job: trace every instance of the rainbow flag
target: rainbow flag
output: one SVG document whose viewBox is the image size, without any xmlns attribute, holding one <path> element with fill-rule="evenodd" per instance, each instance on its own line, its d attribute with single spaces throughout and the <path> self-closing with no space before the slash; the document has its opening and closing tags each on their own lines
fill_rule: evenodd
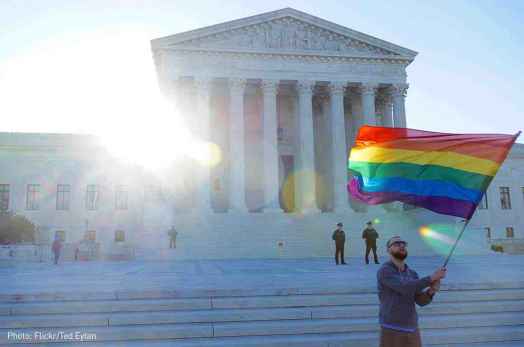
<svg viewBox="0 0 524 347">
<path fill-rule="evenodd" d="M 353 197 L 367 204 L 378 204 L 396 201 L 400 201 L 425 208 L 438 213 L 470 219 L 493 178 L 502 164 L 518 135 L 480 134 L 455 134 L 431 132 L 412 129 L 364 126 L 359 129 L 355 147 L 351 150 L 348 167 L 354 175 L 347 187 Z"/>
</svg>

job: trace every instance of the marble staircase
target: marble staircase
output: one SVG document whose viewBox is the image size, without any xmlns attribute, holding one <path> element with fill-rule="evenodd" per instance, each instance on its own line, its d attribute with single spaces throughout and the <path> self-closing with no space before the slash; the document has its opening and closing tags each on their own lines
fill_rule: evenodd
<svg viewBox="0 0 524 347">
<path fill-rule="evenodd" d="M 376 293 L 355 290 L 335 291 L 320 287 L 305 294 L 283 289 L 253 292 L 232 289 L 218 292 L 195 290 L 187 293 L 137 291 L 130 295 L 93 295 L 79 302 L 75 295 L 46 298 L 3 296 L 0 305 L 0 345 L 35 343 L 44 346 L 71 346 L 80 344 L 75 338 L 84 338 L 82 346 L 112 346 L 251 347 L 293 347 L 378 346 L 377 302 Z M 424 346 L 485 347 L 509 347 L 524 346 L 524 286 L 515 283 L 514 287 L 473 289 L 466 287 L 443 288 L 432 305 L 419 309 Z M 62 332 L 61 339 L 47 334 Z"/>
</svg>

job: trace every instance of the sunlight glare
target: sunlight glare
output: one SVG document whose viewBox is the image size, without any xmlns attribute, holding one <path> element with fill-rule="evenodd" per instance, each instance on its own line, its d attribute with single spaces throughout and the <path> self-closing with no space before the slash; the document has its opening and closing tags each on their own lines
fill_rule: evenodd
<svg viewBox="0 0 524 347">
<path fill-rule="evenodd" d="M 6 115 L 20 120 L 19 125 L 4 131 L 87 134 L 96 135 L 111 154 L 120 159 L 154 169 L 166 167 L 173 161 L 183 157 L 202 158 L 202 145 L 189 131 L 184 121 L 184 115 L 178 113 L 173 104 L 165 100 L 159 89 L 149 43 L 152 36 L 140 28 L 129 27 L 116 30 L 102 30 L 95 32 L 70 34 L 65 33 L 42 42 L 29 50 L 21 52 L 0 69 L 0 93 L 3 97 L 2 108 Z M 220 162 L 220 150 L 212 149 L 211 159 L 203 159 L 212 163 Z"/>
</svg>

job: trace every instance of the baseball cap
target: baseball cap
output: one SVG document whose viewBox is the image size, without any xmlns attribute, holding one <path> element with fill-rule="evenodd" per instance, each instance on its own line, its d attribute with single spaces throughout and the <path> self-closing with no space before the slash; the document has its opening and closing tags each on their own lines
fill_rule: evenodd
<svg viewBox="0 0 524 347">
<path fill-rule="evenodd" d="M 404 239 L 399 236 L 392 236 L 387 242 L 387 248 L 390 248 L 393 244 L 394 243 L 399 242 L 404 243 L 407 247 L 408 243 L 408 242 L 404 240 Z"/>
<path fill-rule="evenodd" d="M 339 222 L 338 224 L 337 222 L 337 226 L 343 226 L 343 223 Z"/>
</svg>

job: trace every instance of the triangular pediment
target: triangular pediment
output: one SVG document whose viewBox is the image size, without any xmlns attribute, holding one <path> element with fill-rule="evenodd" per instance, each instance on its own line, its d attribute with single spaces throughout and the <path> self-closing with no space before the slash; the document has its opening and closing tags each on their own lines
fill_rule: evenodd
<svg viewBox="0 0 524 347">
<path fill-rule="evenodd" d="M 417 53 L 407 49 L 373 37 L 338 25 L 307 14 L 290 8 L 280 10 L 216 25 L 155 40 L 152 43 L 154 49 L 162 48 L 167 49 L 194 49 L 217 50 L 248 52 L 257 51 L 270 52 L 332 54 L 340 55 L 401 58 L 411 60 L 415 57 Z"/>
</svg>

